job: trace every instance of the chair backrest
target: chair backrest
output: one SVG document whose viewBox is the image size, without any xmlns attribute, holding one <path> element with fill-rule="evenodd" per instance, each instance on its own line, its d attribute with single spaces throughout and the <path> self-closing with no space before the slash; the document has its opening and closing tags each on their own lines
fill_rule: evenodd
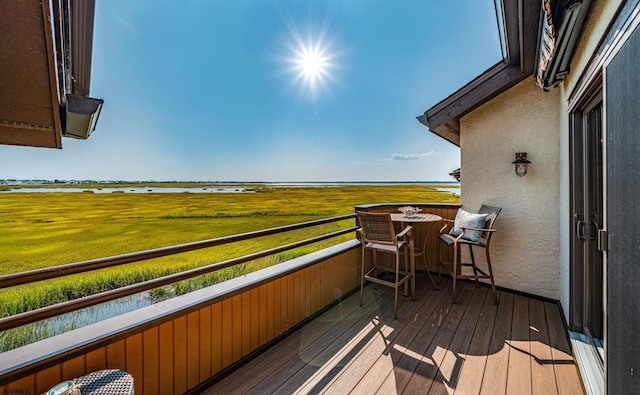
<svg viewBox="0 0 640 395">
<path fill-rule="evenodd" d="M 395 245 L 397 242 L 394 228 L 390 213 L 379 213 L 357 212 L 361 228 L 361 232 L 363 237 L 363 241 L 384 244 Z"/>
<path fill-rule="evenodd" d="M 485 205 L 483 204 L 479 210 L 479 214 L 488 214 L 485 220 L 485 224 L 484 229 L 493 229 L 494 224 L 497 217 L 502 208 Z M 485 239 L 489 238 L 492 232 L 483 232 L 481 237 Z"/>
</svg>

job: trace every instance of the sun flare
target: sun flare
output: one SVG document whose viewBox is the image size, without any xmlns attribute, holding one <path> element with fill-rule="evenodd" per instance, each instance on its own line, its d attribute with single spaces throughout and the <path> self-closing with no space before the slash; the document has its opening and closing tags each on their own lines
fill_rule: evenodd
<svg viewBox="0 0 640 395">
<path fill-rule="evenodd" d="M 299 70 L 306 78 L 314 80 L 323 76 L 327 71 L 328 66 L 329 68 L 328 58 L 324 57 L 321 51 L 317 49 L 308 50 L 304 49 L 299 55 L 297 62 Z"/>
<path fill-rule="evenodd" d="M 338 82 L 334 72 L 338 67 L 336 59 L 345 54 L 335 50 L 335 41 L 327 39 L 328 35 L 329 23 L 323 23 L 322 27 L 316 34 L 312 34 L 309 28 L 307 37 L 303 37 L 294 23 L 290 22 L 287 25 L 292 36 L 293 40 L 285 44 L 291 53 L 287 56 L 281 59 L 290 65 L 286 72 L 292 74 L 293 78 L 288 87 L 296 85 L 300 88 L 301 93 L 306 91 L 310 93 L 313 99 L 317 98 L 320 91 L 329 89 L 329 82 Z"/>
</svg>

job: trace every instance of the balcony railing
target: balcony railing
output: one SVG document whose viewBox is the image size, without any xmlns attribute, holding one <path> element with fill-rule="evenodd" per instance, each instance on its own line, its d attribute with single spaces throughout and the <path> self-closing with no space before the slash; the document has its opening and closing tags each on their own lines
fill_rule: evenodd
<svg viewBox="0 0 640 395">
<path fill-rule="evenodd" d="M 355 238 L 355 225 L 344 229 L 282 246 L 71 301 L 0 319 L 0 331 L 6 330 L 71 311 L 219 270 L 284 251 L 351 233 L 354 238 L 331 247 L 187 294 L 0 354 L 0 393 L 42 393 L 57 383 L 97 370 L 111 368 L 127 370 L 134 378 L 137 393 L 182 393 L 193 388 L 201 387 L 232 370 L 341 300 L 360 285 L 360 243 Z M 355 214 L 346 215 L 215 239 L 89 261 L 0 277 L 0 289 L 118 265 L 251 239 L 355 218 Z M 453 218 L 458 207 L 454 205 L 410 203 L 446 218 Z M 356 210 L 393 212 L 406 203 L 358 206 Z M 434 261 L 429 254 L 434 253 L 435 231 L 427 240 L 427 261 Z M 429 229 L 416 227 L 415 239 L 425 238 Z"/>
</svg>

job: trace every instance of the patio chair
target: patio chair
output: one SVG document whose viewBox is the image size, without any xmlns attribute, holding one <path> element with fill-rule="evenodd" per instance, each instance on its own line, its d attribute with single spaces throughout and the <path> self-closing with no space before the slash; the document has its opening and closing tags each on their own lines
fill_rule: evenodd
<svg viewBox="0 0 640 395">
<path fill-rule="evenodd" d="M 411 233 L 412 227 L 408 226 L 396 235 L 390 213 L 377 213 L 357 212 L 358 217 L 361 228 L 357 230 L 361 235 L 363 248 L 362 253 L 361 306 L 363 302 L 363 289 L 365 280 L 394 288 L 394 318 L 397 318 L 398 290 L 400 286 L 405 285 L 404 295 L 407 295 L 408 282 L 413 278 L 407 261 L 411 260 L 412 268 L 414 264 L 413 243 Z M 395 258 L 392 264 L 377 260 L 377 252 L 394 254 Z M 371 250 L 373 254 L 372 261 L 372 268 L 365 274 L 365 258 L 366 250 Z M 393 279 L 378 278 L 379 272 L 393 273 Z M 400 267 L 401 250 L 405 251 L 404 268 Z M 415 297 L 412 286 L 412 299 Z"/>
<path fill-rule="evenodd" d="M 458 279 L 474 279 L 478 287 L 478 279 L 490 279 L 491 287 L 495 303 L 498 304 L 498 300 L 493 275 L 489 250 L 491 237 L 495 231 L 494 225 L 501 208 L 482 205 L 478 214 L 470 213 L 459 208 L 455 221 L 445 219 L 445 224 L 440 231 L 437 251 L 439 272 L 438 279 L 439 283 L 443 267 L 451 276 L 453 281 L 452 290 L 452 299 L 455 304 L 457 296 L 456 283 Z M 488 273 L 477 267 L 474 256 L 473 247 L 484 249 L 486 258 Z M 453 262 L 442 261 L 442 247 L 451 247 L 453 251 Z M 461 262 L 461 245 L 468 245 L 471 262 Z M 473 268 L 473 274 L 463 272 L 464 266 Z M 446 230 L 451 226 L 450 231 Z"/>
</svg>

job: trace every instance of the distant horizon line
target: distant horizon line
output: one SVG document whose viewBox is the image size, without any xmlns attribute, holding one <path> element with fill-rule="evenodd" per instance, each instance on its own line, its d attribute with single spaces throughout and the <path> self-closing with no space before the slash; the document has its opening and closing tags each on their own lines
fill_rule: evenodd
<svg viewBox="0 0 640 395">
<path fill-rule="evenodd" d="M 460 181 L 441 180 L 417 181 L 368 181 L 364 180 L 354 181 L 235 181 L 231 180 L 223 181 L 168 180 L 161 181 L 157 180 L 99 180 L 85 179 L 81 180 L 77 179 L 56 179 L 52 180 L 48 179 L 24 179 L 7 178 L 0 179 L 0 183 L 13 182 L 35 182 L 56 184 L 75 183 L 159 183 L 174 183 L 197 184 L 352 184 L 375 183 L 400 184 L 440 183 L 452 183 L 456 184 Z"/>
</svg>

